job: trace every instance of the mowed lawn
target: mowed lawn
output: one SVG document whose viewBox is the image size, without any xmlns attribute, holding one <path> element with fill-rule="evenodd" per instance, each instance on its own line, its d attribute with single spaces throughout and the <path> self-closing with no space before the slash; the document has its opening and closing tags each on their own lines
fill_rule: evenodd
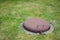
<svg viewBox="0 0 60 40">
<path fill-rule="evenodd" d="M 16 1 L 11 0 L 8 0 L 4 1 L 0 1 L 0 40 L 60 40 L 60 0 L 14 0 Z M 22 30 L 21 29 L 21 23 L 23 23 L 26 19 L 30 19 L 28 18 L 41 18 L 47 20 L 52 23 L 55 29 L 53 32 L 47 35 L 31 35 L 27 34 Z"/>
</svg>

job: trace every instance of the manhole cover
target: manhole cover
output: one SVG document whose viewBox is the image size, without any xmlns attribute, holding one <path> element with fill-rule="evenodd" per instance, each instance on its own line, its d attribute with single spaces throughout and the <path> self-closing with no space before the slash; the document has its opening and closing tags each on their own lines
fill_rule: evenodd
<svg viewBox="0 0 60 40">
<path fill-rule="evenodd" d="M 53 25 L 51 25 L 48 21 L 41 19 L 37 18 L 33 18 L 31 19 L 25 20 L 23 24 L 23 26 L 24 30 L 25 30 L 31 33 L 45 33 L 46 34 L 50 32 L 48 31 L 52 32 L 54 28 L 53 29 Z"/>
</svg>

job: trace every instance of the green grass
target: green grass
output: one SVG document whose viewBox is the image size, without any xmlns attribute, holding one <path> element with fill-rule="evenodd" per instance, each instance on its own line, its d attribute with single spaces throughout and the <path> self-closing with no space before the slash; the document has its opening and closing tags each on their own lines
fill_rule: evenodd
<svg viewBox="0 0 60 40">
<path fill-rule="evenodd" d="M 11 0 L 7 1 L 9 0 L 6 1 L 2 0 L 4 1 L 0 1 L 0 40 L 60 40 L 60 0 L 22 0 L 16 1 L 18 0 L 13 1 L 15 0 Z M 53 24 L 55 28 L 54 32 L 50 33 L 52 34 L 44 35 L 30 35 L 26 34 L 23 30 L 21 30 L 20 26 L 21 28 L 20 24 L 23 22 L 25 22 L 23 21 L 29 18 L 41 18 L 47 20 Z"/>
</svg>

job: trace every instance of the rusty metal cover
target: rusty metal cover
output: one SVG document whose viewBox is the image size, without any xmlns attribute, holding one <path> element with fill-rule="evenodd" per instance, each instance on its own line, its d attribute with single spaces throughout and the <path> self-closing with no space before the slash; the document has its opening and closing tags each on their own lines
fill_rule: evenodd
<svg viewBox="0 0 60 40">
<path fill-rule="evenodd" d="M 37 18 L 34 18 L 26 20 L 23 24 L 24 29 L 25 29 L 31 32 L 38 33 L 44 32 L 49 30 L 51 26 L 49 22 L 45 20 Z"/>
</svg>

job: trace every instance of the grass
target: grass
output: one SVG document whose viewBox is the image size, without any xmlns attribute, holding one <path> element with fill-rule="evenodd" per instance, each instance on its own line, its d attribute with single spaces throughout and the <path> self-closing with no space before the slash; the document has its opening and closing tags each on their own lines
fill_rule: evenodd
<svg viewBox="0 0 60 40">
<path fill-rule="evenodd" d="M 9 0 L 3 1 L 5 0 L 1 1 L 0 2 L 0 40 L 60 40 L 60 0 L 14 0 L 16 1 L 12 0 L 7 1 Z M 20 24 L 23 22 L 25 22 L 23 21 L 29 18 L 41 18 L 47 20 L 53 24 L 55 28 L 54 32 L 50 33 L 52 34 L 44 35 L 30 35 L 26 34 L 23 30 L 21 30 L 20 26 L 21 28 Z"/>
</svg>

